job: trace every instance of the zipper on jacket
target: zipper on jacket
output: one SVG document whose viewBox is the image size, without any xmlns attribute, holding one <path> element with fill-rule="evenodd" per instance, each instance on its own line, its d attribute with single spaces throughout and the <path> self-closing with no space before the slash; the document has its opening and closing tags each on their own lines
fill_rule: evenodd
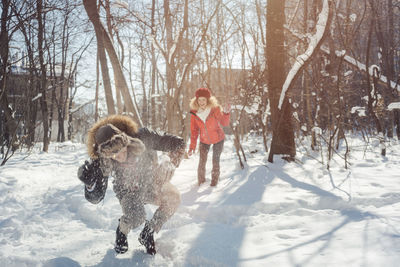
<svg viewBox="0 0 400 267">
<path fill-rule="evenodd" d="M 211 140 L 209 135 L 208 132 L 207 128 L 206 123 L 211 114 L 209 114 L 204 123 L 204 125 L 207 137 L 209 141 L 210 144 L 211 142 Z"/>
<path fill-rule="evenodd" d="M 211 143 L 211 140 L 209 135 L 208 132 L 206 124 L 206 122 L 210 116 L 211 114 L 211 110 L 210 113 L 207 117 L 205 121 L 201 120 L 199 116 L 197 114 L 193 113 L 191 114 L 194 114 L 197 118 L 199 120 L 204 124 L 205 131 L 208 139 L 209 143 Z"/>
</svg>

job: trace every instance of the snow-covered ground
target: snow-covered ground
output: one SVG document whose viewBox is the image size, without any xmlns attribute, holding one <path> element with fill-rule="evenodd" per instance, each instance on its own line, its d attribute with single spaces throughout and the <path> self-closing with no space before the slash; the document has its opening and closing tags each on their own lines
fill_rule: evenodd
<svg viewBox="0 0 400 267">
<path fill-rule="evenodd" d="M 261 153 L 261 143 L 251 139 L 244 144 L 248 159 L 245 170 L 239 168 L 232 142 L 227 140 L 221 161 L 222 171 L 220 183 L 216 188 L 211 188 L 208 183 L 200 187 L 196 186 L 197 155 L 183 161 L 172 181 L 182 193 L 182 203 L 177 212 L 155 237 L 158 254 L 152 256 L 145 254 L 137 239 L 140 229 L 133 230 L 128 237 L 129 251 L 123 255 L 115 255 L 113 248 L 116 228 L 121 211 L 110 185 L 105 200 L 96 206 L 91 204 L 83 198 L 83 186 L 76 177 L 77 167 L 87 158 L 85 145 L 68 143 L 51 145 L 49 154 L 35 149 L 28 154 L 20 152 L 13 156 L 6 165 L 0 168 L 0 266 L 205 266 L 400 266 L 400 146 L 398 141 L 391 141 L 385 157 L 380 156 L 378 146 L 373 141 L 369 147 L 356 140 L 350 140 L 351 150 L 350 169 L 345 169 L 343 160 L 336 156 L 329 171 L 322 163 L 319 153 L 308 155 L 302 146 L 298 146 L 297 162 L 287 163 L 275 157 L 275 164 L 266 163 L 266 153 Z M 155 206 L 147 206 L 148 216 L 155 210 Z M 207 165 L 209 173 L 211 161 Z"/>
</svg>

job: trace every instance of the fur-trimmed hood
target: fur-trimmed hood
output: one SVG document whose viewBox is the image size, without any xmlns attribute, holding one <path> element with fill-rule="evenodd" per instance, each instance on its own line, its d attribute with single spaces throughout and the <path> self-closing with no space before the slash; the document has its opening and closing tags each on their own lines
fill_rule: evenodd
<svg viewBox="0 0 400 267">
<path fill-rule="evenodd" d="M 113 115 L 105 118 L 97 122 L 92 127 L 88 132 L 87 147 L 90 158 L 95 159 L 99 158 L 98 148 L 98 144 L 96 144 L 96 133 L 99 128 L 108 124 L 111 124 L 117 128 L 126 135 L 130 137 L 134 137 L 138 131 L 138 127 L 137 123 L 133 121 L 130 117 L 122 115 Z"/>
<path fill-rule="evenodd" d="M 211 96 L 208 100 L 207 108 L 208 107 L 212 109 L 212 108 L 219 107 L 222 112 L 222 108 L 219 104 L 217 99 L 213 96 Z M 199 106 L 196 100 L 198 99 L 195 97 L 190 100 L 189 108 L 190 106 L 191 111 L 197 112 L 199 108 Z"/>
</svg>

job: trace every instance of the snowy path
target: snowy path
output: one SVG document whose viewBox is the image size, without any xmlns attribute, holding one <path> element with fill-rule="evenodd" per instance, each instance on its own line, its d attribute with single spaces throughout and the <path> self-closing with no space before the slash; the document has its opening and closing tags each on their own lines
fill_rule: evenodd
<svg viewBox="0 0 400 267">
<path fill-rule="evenodd" d="M 209 181 L 200 187 L 196 186 L 197 155 L 183 162 L 172 181 L 182 193 L 182 203 L 177 212 L 156 236 L 157 256 L 145 255 L 136 238 L 141 229 L 136 229 L 128 236 L 130 248 L 126 255 L 115 255 L 113 245 L 120 208 L 110 185 L 105 200 L 96 206 L 84 201 L 82 185 L 76 177 L 77 166 L 86 158 L 84 145 L 71 144 L 61 147 L 53 145 L 49 153 L 32 152 L 29 156 L 18 154 L 13 157 L 8 164 L 0 169 L 0 266 L 275 266 L 397 266 L 400 259 L 400 146 L 394 143 L 388 150 L 388 157 L 382 158 L 379 153 L 368 151 L 364 160 L 362 151 L 352 151 L 352 167 L 348 170 L 343 169 L 340 161 L 328 171 L 315 160 L 299 155 L 300 163 L 285 163 L 277 159 L 274 164 L 265 164 L 265 155 L 248 153 L 248 166 L 243 170 L 238 169 L 231 141 L 227 142 L 221 161 L 222 171 L 220 184 L 215 188 L 209 187 Z M 147 206 L 148 216 L 155 210 L 155 206 Z M 253 142 L 245 146 L 253 148 L 258 145 Z M 207 166 L 209 171 L 211 162 Z"/>
</svg>

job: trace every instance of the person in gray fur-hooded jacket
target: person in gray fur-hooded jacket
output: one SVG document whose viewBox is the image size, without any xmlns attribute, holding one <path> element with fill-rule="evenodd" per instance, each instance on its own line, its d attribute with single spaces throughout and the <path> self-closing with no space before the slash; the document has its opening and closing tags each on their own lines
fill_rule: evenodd
<svg viewBox="0 0 400 267">
<path fill-rule="evenodd" d="M 185 151 L 185 145 L 182 138 L 167 134 L 161 135 L 146 128 L 138 128 L 137 124 L 129 117 L 120 115 L 112 115 L 98 122 L 89 130 L 87 145 L 90 160 L 86 161 L 78 170 L 78 177 L 85 185 L 84 189 L 85 199 L 94 204 L 99 203 L 105 196 L 109 176 L 113 177 L 113 189 L 121 205 L 122 212 L 116 232 L 115 252 L 124 254 L 128 249 L 127 236 L 131 229 L 138 227 L 145 222 L 145 226 L 139 236 L 139 242 L 146 247 L 146 252 L 153 255 L 156 253 L 155 244 L 153 235 L 159 231 L 164 223 L 174 214 L 180 203 L 180 195 L 177 189 L 169 182 L 176 167 L 178 167 Z M 151 220 L 146 221 L 145 204 L 153 204 L 158 206 Z M 157 151 L 169 152 L 169 159 L 158 162 Z"/>
</svg>

